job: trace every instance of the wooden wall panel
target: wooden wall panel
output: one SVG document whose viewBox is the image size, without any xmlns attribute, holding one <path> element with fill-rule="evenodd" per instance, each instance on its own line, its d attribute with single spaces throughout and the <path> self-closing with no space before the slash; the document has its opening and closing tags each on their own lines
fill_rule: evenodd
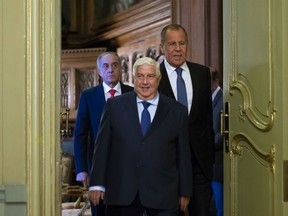
<svg viewBox="0 0 288 216">
<path fill-rule="evenodd" d="M 96 65 L 96 61 L 99 54 L 106 51 L 106 48 L 92 48 L 90 49 L 78 49 L 62 50 L 61 61 L 61 108 L 63 112 L 67 108 L 71 109 L 70 110 L 70 119 L 75 121 L 78 104 L 81 92 L 86 89 L 96 86 L 99 82 L 99 78 Z"/>
<path fill-rule="evenodd" d="M 117 51 L 122 56 L 124 66 L 131 72 L 131 67 L 133 55 L 139 56 L 139 52 L 145 53 L 151 47 L 156 47 L 156 55 L 159 54 L 160 33 L 163 27 L 171 22 L 183 25 L 186 29 L 189 37 L 188 52 L 187 60 L 213 67 L 220 72 L 220 80 L 222 80 L 223 56 L 222 10 L 223 0 L 144 0 L 130 7 L 123 11 L 107 17 L 104 19 L 100 19 L 95 16 L 96 0 L 88 0 L 80 4 L 76 4 L 79 8 L 76 13 L 80 17 L 72 22 L 80 22 L 82 27 L 78 27 L 78 31 L 70 34 L 65 40 L 63 44 L 68 47 L 107 47 L 108 50 Z M 123 80 L 128 83 L 133 82 L 126 72 L 123 76 Z M 75 9 L 75 2 L 71 1 L 73 4 L 71 8 Z"/>
</svg>

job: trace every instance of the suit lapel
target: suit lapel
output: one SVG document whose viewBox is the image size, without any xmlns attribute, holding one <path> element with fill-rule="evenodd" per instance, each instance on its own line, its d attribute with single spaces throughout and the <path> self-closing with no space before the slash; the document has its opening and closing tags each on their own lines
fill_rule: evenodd
<svg viewBox="0 0 288 216">
<path fill-rule="evenodd" d="M 198 75 L 195 71 L 193 67 L 193 65 L 188 62 L 187 63 L 187 64 L 189 68 L 191 78 L 192 82 L 193 94 L 191 110 L 190 111 L 189 116 L 192 117 L 193 109 L 195 109 L 196 106 L 197 108 L 197 103 L 199 99 L 199 88 L 200 90 L 199 84 L 200 84 Z"/>
<path fill-rule="evenodd" d="M 217 103 L 222 96 L 223 94 L 222 90 L 220 89 L 217 93 L 213 101 L 213 109 L 217 104 Z"/>
<path fill-rule="evenodd" d="M 216 96 L 212 102 L 212 106 L 214 109 L 217 103 L 218 98 Z"/>
<path fill-rule="evenodd" d="M 127 86 L 120 82 L 121 90 L 122 94 L 125 93 L 126 93 L 132 90 L 133 88 L 129 86 Z"/>
<path fill-rule="evenodd" d="M 154 118 L 145 136 L 147 136 L 153 132 L 163 121 L 166 117 L 169 110 L 168 108 L 167 110 L 167 102 L 160 94 L 159 99 L 159 100 L 156 111 Z"/>
<path fill-rule="evenodd" d="M 168 74 L 165 67 L 164 62 L 165 61 L 163 61 L 160 66 L 160 70 L 162 75 L 159 88 L 160 90 L 163 94 L 175 99 L 176 100 L 175 96 L 172 89 L 169 79 Z"/>
<path fill-rule="evenodd" d="M 137 131 L 142 135 L 141 125 L 140 125 L 138 113 L 138 109 L 136 99 L 136 95 L 134 91 L 130 92 L 132 93 L 126 93 L 126 98 L 127 102 L 124 103 L 124 108 L 125 112 L 123 113 L 127 113 L 127 118 L 131 119 L 132 121 L 132 125 L 136 125 L 134 126 L 137 127 Z M 153 132 L 166 117 L 169 110 L 168 108 L 167 110 L 167 100 L 161 96 L 161 94 L 160 93 L 159 100 L 154 118 L 147 132 L 144 137 L 146 137 Z"/>
<path fill-rule="evenodd" d="M 124 110 L 125 110 L 127 114 L 127 118 L 131 119 L 132 120 L 132 124 L 136 126 L 134 127 L 137 127 L 137 132 L 138 130 L 141 135 L 142 133 L 142 131 L 141 126 L 139 121 L 138 110 L 136 99 L 136 93 L 133 91 L 130 92 L 125 94 L 127 95 L 126 99 L 127 101 L 124 106 Z"/>
<path fill-rule="evenodd" d="M 191 109 L 195 108 L 195 105 L 199 99 L 199 79 L 198 75 L 195 71 L 193 65 L 188 62 L 187 61 L 187 65 L 189 69 L 193 88 L 193 94 L 192 105 L 189 116 L 191 117 L 193 112 L 193 110 Z M 163 94 L 175 99 L 176 100 L 175 96 L 172 89 L 169 79 L 164 63 L 163 61 L 160 66 L 160 69 L 162 73 L 162 76 L 160 84 L 161 85 L 159 88 Z"/>
<path fill-rule="evenodd" d="M 97 95 L 98 93 L 97 98 L 100 98 L 101 99 L 101 103 L 105 104 L 106 100 L 105 102 L 105 97 L 104 88 L 102 84 L 101 84 L 96 87 L 98 87 L 97 90 Z"/>
<path fill-rule="evenodd" d="M 89 104 L 91 104 L 91 110 L 102 110 L 104 106 L 106 101 L 105 102 L 105 98 L 103 86 L 104 85 L 100 84 L 99 85 L 95 87 L 95 89 L 92 94 L 93 94 L 93 100 L 91 100 L 90 99 Z M 98 111 L 97 113 L 99 113 Z M 101 112 L 100 113 L 101 115 Z"/>
</svg>

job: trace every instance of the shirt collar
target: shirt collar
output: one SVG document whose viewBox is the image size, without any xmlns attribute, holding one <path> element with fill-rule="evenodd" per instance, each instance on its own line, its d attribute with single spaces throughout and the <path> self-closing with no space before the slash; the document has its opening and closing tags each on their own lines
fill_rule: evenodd
<svg viewBox="0 0 288 216">
<path fill-rule="evenodd" d="M 104 81 L 103 84 L 104 92 L 105 94 L 108 93 L 111 88 L 112 87 L 108 86 Z M 116 85 L 116 86 L 113 87 L 114 91 L 115 89 L 117 93 L 121 93 L 121 86 L 119 81 Z"/>
<path fill-rule="evenodd" d="M 152 105 L 153 105 L 157 106 L 159 101 L 159 93 L 157 92 L 156 96 L 153 98 L 147 101 L 148 102 Z M 136 98 L 137 102 L 138 103 L 140 103 L 145 100 L 140 99 L 137 95 L 137 100 Z"/>
<path fill-rule="evenodd" d="M 175 71 L 176 68 L 172 66 L 168 63 L 166 59 L 165 58 L 164 63 L 167 70 L 167 73 L 171 73 Z M 183 70 L 184 71 L 189 71 L 188 68 L 186 61 L 180 66 Z"/>
</svg>

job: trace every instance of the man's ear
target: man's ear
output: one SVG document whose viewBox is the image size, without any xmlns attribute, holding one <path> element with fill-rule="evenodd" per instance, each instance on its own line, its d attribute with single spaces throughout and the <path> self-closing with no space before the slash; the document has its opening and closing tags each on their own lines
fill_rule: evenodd
<svg viewBox="0 0 288 216">
<path fill-rule="evenodd" d="M 164 53 L 164 44 L 160 43 L 159 48 L 160 46 L 161 53 Z"/>
<path fill-rule="evenodd" d="M 101 79 L 102 79 L 102 75 L 100 70 L 98 68 L 97 72 L 98 70 L 98 74 Z"/>
</svg>

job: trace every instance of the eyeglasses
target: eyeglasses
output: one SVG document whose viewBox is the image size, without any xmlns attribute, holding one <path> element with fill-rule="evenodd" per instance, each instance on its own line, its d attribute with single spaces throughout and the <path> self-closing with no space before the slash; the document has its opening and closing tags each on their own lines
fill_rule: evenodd
<svg viewBox="0 0 288 216">
<path fill-rule="evenodd" d="M 187 44 L 187 42 L 185 41 L 180 41 L 178 42 L 174 41 L 172 42 L 165 42 L 164 46 L 165 45 L 168 49 L 174 49 L 178 47 L 179 46 L 181 48 L 185 48 Z"/>
</svg>

